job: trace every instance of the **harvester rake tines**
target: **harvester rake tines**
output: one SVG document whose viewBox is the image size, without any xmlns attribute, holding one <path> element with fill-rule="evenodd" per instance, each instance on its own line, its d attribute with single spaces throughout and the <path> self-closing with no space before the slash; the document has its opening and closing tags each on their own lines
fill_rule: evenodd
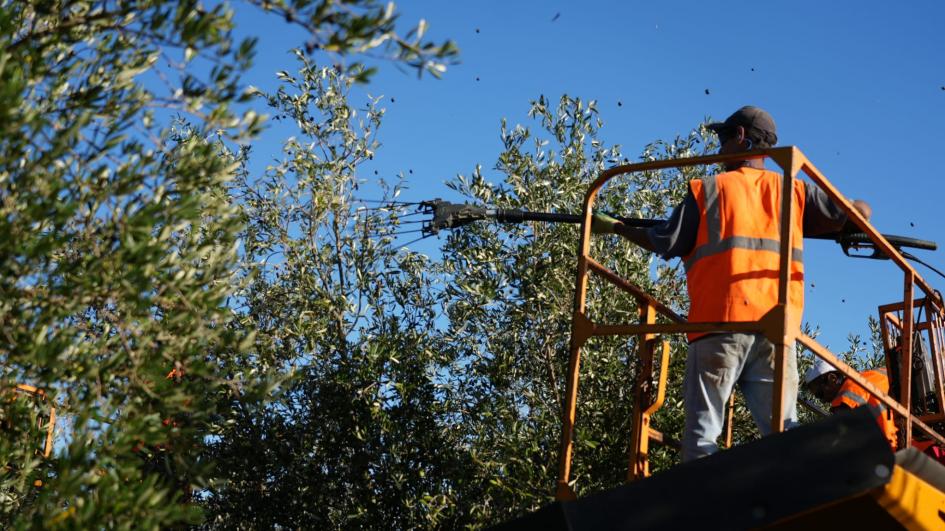
<svg viewBox="0 0 945 531">
<path fill-rule="evenodd" d="M 400 205 L 390 205 L 388 206 L 371 207 L 361 206 L 356 209 L 357 212 L 397 212 L 404 211 L 405 207 Z"/>
<path fill-rule="evenodd" d="M 402 205 L 420 205 L 414 212 L 403 212 L 405 206 L 397 206 L 393 208 L 387 206 L 379 207 L 362 207 L 357 210 L 360 212 L 388 212 L 392 215 L 387 216 L 381 220 L 374 220 L 371 227 L 372 231 L 381 236 L 391 235 L 382 231 L 392 229 L 404 225 L 423 224 L 425 230 L 431 221 L 424 219 L 404 219 L 420 216 L 432 216 L 433 210 L 425 206 L 421 203 L 402 203 Z"/>
</svg>

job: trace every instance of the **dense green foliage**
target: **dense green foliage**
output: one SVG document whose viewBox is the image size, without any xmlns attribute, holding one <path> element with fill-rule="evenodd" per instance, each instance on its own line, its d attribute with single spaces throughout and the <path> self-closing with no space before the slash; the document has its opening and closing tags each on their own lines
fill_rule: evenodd
<svg viewBox="0 0 945 531">
<path fill-rule="evenodd" d="M 445 366 L 442 340 L 435 335 L 438 302 L 429 258 L 393 247 L 391 238 L 377 237 L 377 228 L 390 226 L 397 213 L 382 209 L 359 209 L 353 197 L 358 167 L 372 156 L 381 113 L 372 100 L 362 111 L 349 106 L 346 99 L 351 80 L 331 68 L 318 68 L 304 61 L 297 77 L 285 77 L 286 87 L 266 98 L 281 116 L 300 124 L 302 135 L 285 143 L 282 161 L 258 179 L 240 178 L 238 190 L 246 215 L 245 272 L 249 281 L 241 294 L 243 321 L 256 331 L 258 349 L 288 371 L 289 378 L 269 403 L 259 407 L 234 402 L 233 421 L 210 451 L 225 472 L 223 483 L 209 487 L 207 505 L 215 515 L 213 524 L 223 527 L 267 528 L 278 525 L 290 528 L 329 528 L 366 526 L 382 521 L 399 528 L 436 526 L 449 508 L 441 486 L 450 476 L 449 438 L 439 430 L 447 410 L 435 379 L 435 368 Z"/>
<path fill-rule="evenodd" d="M 238 261 L 242 217 L 229 191 L 240 160 L 224 146 L 251 139 L 262 123 L 255 111 L 240 111 L 252 96 L 238 81 L 253 57 L 254 41 L 233 39 L 233 15 L 226 3 L 44 0 L 0 3 L 0 233 L 0 387 L 3 391 L 0 492 L 0 525 L 6 527 L 155 528 L 202 520 L 201 506 L 188 500 L 214 481 L 213 463 L 200 452 L 204 443 L 226 433 L 235 400 L 249 407 L 283 377 L 271 350 L 256 347 L 252 328 L 240 323 L 230 304 L 245 277 Z M 437 46 L 422 40 L 422 26 L 403 39 L 395 33 L 393 7 L 366 0 L 351 2 L 262 2 L 258 5 L 310 30 L 309 49 L 334 53 L 339 62 L 347 53 L 373 51 L 438 75 L 455 50 L 451 43 Z M 43 440 L 39 419 L 54 405 L 58 411 L 56 447 L 50 460 L 37 455 Z M 50 398 L 45 403 L 10 391 L 19 382 L 44 388 Z M 352 76 L 366 82 L 371 72 L 353 63 Z"/>
</svg>

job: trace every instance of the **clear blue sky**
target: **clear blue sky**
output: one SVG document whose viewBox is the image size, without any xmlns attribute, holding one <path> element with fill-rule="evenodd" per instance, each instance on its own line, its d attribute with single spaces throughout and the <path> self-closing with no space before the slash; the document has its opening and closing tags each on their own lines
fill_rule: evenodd
<svg viewBox="0 0 945 531">
<path fill-rule="evenodd" d="M 366 92 L 384 96 L 387 113 L 378 138 L 384 144 L 363 177 L 372 178 L 374 169 L 389 177 L 413 169 L 403 200 L 415 201 L 438 196 L 458 200 L 442 183 L 459 173 L 469 174 L 477 163 L 497 182 L 501 177 L 491 169 L 500 150 L 499 122 L 505 116 L 511 124 L 527 122 L 528 103 L 543 93 L 554 101 L 563 93 L 598 101 L 604 124 L 602 140 L 621 145 L 628 156 L 639 153 L 646 143 L 686 133 L 708 115 L 720 120 L 745 103 L 765 107 L 776 119 L 782 145 L 797 145 L 848 197 L 864 199 L 874 205 L 874 224 L 883 232 L 933 239 L 945 246 L 945 229 L 939 219 L 945 187 L 939 158 L 945 138 L 945 4 L 934 0 L 903 3 L 872 1 L 811 2 L 505 1 L 475 2 L 410 1 L 396 4 L 405 30 L 423 17 L 430 25 L 427 35 L 437 42 L 450 37 L 461 47 L 460 64 L 451 66 L 441 81 L 400 71 L 386 62 Z M 876 305 L 902 299 L 902 277 L 891 263 L 847 259 L 831 242 L 806 242 L 807 298 L 805 319 L 823 326 L 822 340 L 837 350 L 845 347 L 847 332 L 866 333 L 866 316 L 876 314 Z M 242 31 L 261 37 L 257 66 L 245 81 L 264 88 L 276 87 L 274 72 L 297 66 L 287 50 L 302 43 L 302 35 L 287 30 L 283 21 L 242 7 L 237 21 Z M 261 164 L 278 155 L 283 132 L 273 128 L 253 149 Z M 918 265 L 919 273 L 936 287 L 945 285 L 940 278 Z M 920 255 L 941 268 L 945 265 L 941 251 Z"/>
</svg>

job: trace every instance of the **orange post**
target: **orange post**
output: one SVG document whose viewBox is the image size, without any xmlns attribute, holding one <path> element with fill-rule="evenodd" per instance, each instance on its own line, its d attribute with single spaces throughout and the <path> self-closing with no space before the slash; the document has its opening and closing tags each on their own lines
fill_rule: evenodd
<svg viewBox="0 0 945 531">
<path fill-rule="evenodd" d="M 648 454 L 650 413 L 643 409 L 643 404 L 647 404 L 653 398 L 650 387 L 653 371 L 654 346 L 655 334 L 642 334 L 637 336 L 640 364 L 635 392 L 629 465 L 627 475 L 627 481 L 640 479 L 649 475 Z M 646 304 L 640 308 L 641 317 L 640 321 L 644 324 L 655 324 L 656 314 L 652 305 Z"/>
<path fill-rule="evenodd" d="M 782 178 L 781 203 L 781 234 L 779 263 L 778 310 L 774 315 L 778 316 L 769 332 L 769 339 L 774 345 L 775 351 L 771 427 L 772 433 L 779 433 L 783 431 L 784 413 L 784 379 L 787 367 L 787 358 L 795 354 L 790 351 L 795 333 L 793 329 L 796 325 L 789 303 L 789 292 L 793 243 L 794 234 L 792 229 L 794 181 L 799 169 L 797 151 L 792 148 L 781 156 L 778 161 L 784 171 Z"/>
<path fill-rule="evenodd" d="M 593 325 L 584 316 L 586 304 L 587 278 L 587 258 L 590 248 L 591 213 L 588 207 L 584 208 L 584 220 L 581 227 L 581 241 L 577 272 L 577 276 L 570 345 L 570 351 L 564 409 L 559 461 L 559 470 L 555 498 L 559 500 L 571 500 L 575 498 L 575 494 L 569 483 L 573 445 L 573 434 L 576 417 L 576 406 L 578 387 L 581 347 L 592 334 Z"/>
<path fill-rule="evenodd" d="M 902 353 L 900 357 L 900 401 L 911 412 L 911 389 L 914 321 L 914 304 L 913 297 L 914 279 L 908 270 L 904 276 L 904 307 L 902 329 Z M 904 417 L 903 427 L 904 431 L 904 440 L 907 447 L 912 438 L 912 415 L 907 413 Z"/>
</svg>

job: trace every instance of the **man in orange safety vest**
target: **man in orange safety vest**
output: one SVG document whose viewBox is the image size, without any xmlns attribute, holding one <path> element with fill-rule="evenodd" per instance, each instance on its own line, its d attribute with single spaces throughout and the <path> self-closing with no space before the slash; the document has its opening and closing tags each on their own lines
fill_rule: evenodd
<svg viewBox="0 0 945 531">
<path fill-rule="evenodd" d="M 689 322 L 757 321 L 778 304 L 782 175 L 766 169 L 762 158 L 726 162 L 723 173 L 689 182 L 687 195 L 664 223 L 645 228 L 630 227 L 605 214 L 594 214 L 592 229 L 594 233 L 616 233 L 666 258 L 681 257 L 685 266 L 690 300 Z M 718 451 L 717 440 L 722 430 L 725 405 L 737 383 L 762 434 L 770 433 L 774 371 L 774 345 L 761 333 L 690 334 L 684 385 L 685 424 L 682 436 L 682 457 L 685 462 Z M 776 126 L 770 114 L 757 107 L 745 106 L 721 122 L 707 126 L 719 136 L 719 154 L 740 153 L 777 144 Z M 847 215 L 816 186 L 795 179 L 792 196 L 792 229 L 796 235 L 814 235 L 838 231 L 847 223 Z M 803 238 L 795 237 L 790 264 L 789 303 L 797 320 L 803 307 Z M 786 428 L 797 424 L 796 402 L 798 383 L 795 354 L 786 359 L 784 415 Z M 853 204 L 868 218 L 870 206 L 859 200 Z"/>
<path fill-rule="evenodd" d="M 897 436 L 897 430 L 891 411 L 880 401 L 865 389 L 846 377 L 839 371 L 824 361 L 818 358 L 805 374 L 805 386 L 814 396 L 823 402 L 830 404 L 832 412 L 844 409 L 852 409 L 863 406 L 868 407 L 874 415 L 879 426 L 886 437 L 894 452 L 898 447 Z M 884 393 L 889 393 L 889 380 L 884 368 L 860 372 L 860 376 L 864 377 L 867 381 Z"/>
</svg>

